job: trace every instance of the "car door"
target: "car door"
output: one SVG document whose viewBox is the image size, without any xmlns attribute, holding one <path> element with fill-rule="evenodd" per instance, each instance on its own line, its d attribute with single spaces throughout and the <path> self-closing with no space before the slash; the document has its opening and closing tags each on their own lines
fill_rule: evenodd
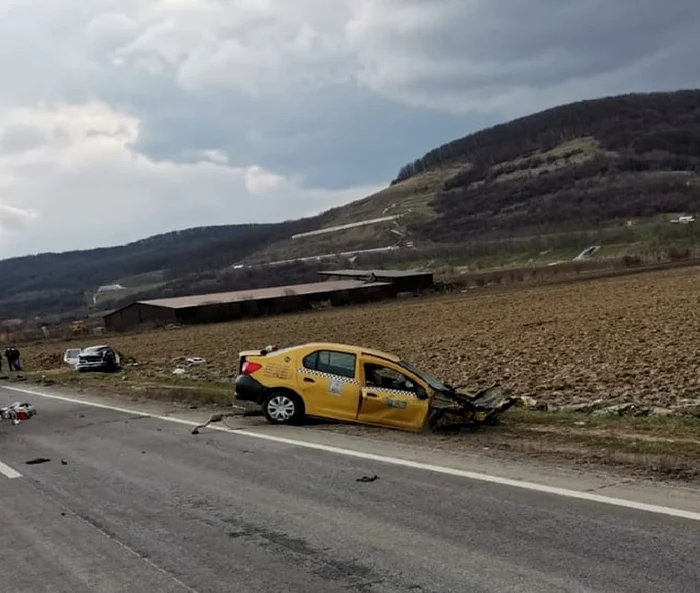
<svg viewBox="0 0 700 593">
<path fill-rule="evenodd" d="M 429 401 L 427 387 L 417 377 L 396 365 L 383 360 L 364 356 L 361 361 L 362 382 L 360 406 L 357 419 L 360 422 L 413 430 L 422 428 L 429 409 Z"/>
<path fill-rule="evenodd" d="M 307 414 L 313 416 L 319 416 L 341 420 L 355 420 L 359 406 L 360 394 L 360 382 L 358 378 L 358 358 L 356 353 L 348 351 L 329 349 L 320 349 L 309 353 L 302 358 L 298 374 L 298 388 L 304 400 Z"/>
<path fill-rule="evenodd" d="M 80 353 L 81 353 L 81 348 L 72 348 L 66 350 L 64 354 L 64 362 L 72 368 L 74 369 L 78 362 Z"/>
</svg>

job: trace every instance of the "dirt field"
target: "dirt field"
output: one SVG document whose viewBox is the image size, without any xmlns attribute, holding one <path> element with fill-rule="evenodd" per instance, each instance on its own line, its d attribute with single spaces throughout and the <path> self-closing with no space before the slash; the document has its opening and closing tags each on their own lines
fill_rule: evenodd
<svg viewBox="0 0 700 593">
<path fill-rule="evenodd" d="M 238 351 L 273 344 L 291 344 L 314 340 L 351 342 L 395 352 L 448 382 L 473 389 L 499 381 L 518 395 L 527 395 L 542 401 L 559 404 L 583 402 L 599 398 L 621 400 L 651 406 L 672 406 L 700 396 L 700 267 L 689 268 L 559 286 L 499 291 L 475 290 L 460 296 L 412 299 L 376 305 L 132 335 L 95 338 L 111 343 L 139 365 L 127 368 L 129 378 L 173 378 L 172 371 L 184 356 L 202 356 L 209 362 L 195 374 L 200 378 L 223 381 L 235 374 Z M 72 342 L 36 344 L 23 349 L 26 370 L 61 368 L 60 355 Z"/>
</svg>

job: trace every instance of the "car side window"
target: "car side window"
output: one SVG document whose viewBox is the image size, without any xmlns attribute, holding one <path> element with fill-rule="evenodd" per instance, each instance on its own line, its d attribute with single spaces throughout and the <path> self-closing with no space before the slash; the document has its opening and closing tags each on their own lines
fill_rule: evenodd
<svg viewBox="0 0 700 593">
<path fill-rule="evenodd" d="M 416 382 L 409 377 L 395 370 L 385 366 L 371 363 L 364 363 L 365 378 L 365 382 L 367 386 L 383 389 L 402 391 L 417 394 L 424 390 Z"/>
<path fill-rule="evenodd" d="M 343 352 L 322 350 L 314 352 L 306 356 L 303 360 L 303 366 L 308 369 L 320 372 L 348 378 L 355 378 L 356 359 L 356 355 Z"/>
</svg>

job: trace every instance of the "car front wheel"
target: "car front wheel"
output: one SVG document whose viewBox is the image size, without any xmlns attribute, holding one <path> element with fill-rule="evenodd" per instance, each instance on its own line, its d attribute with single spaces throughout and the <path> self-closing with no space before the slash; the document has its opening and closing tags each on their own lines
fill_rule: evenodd
<svg viewBox="0 0 700 593">
<path fill-rule="evenodd" d="M 281 392 L 277 392 L 271 394 L 265 401 L 263 405 L 263 411 L 267 421 L 273 424 L 293 424 L 299 421 L 303 414 L 303 405 L 299 397 L 292 394 Z"/>
</svg>

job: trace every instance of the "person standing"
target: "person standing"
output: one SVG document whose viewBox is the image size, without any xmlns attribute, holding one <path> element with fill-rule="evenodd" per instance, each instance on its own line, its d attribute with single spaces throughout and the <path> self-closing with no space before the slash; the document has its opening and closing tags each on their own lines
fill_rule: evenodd
<svg viewBox="0 0 700 593">
<path fill-rule="evenodd" d="M 17 371 L 21 371 L 22 369 L 20 362 L 20 356 L 21 358 L 20 352 L 17 348 L 13 346 L 12 348 L 13 354 L 13 362 L 14 370 Z"/>
<path fill-rule="evenodd" d="M 7 360 L 9 369 L 11 371 L 21 371 L 21 366 L 19 361 L 20 355 L 19 350 L 13 346 L 7 348 L 5 352 L 5 356 Z"/>
</svg>

